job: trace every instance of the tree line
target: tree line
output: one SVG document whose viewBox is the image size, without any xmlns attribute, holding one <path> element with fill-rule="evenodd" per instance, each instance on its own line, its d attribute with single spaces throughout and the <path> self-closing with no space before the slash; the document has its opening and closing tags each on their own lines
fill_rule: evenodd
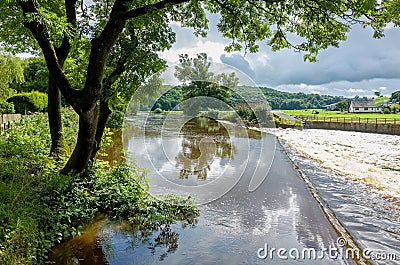
<svg viewBox="0 0 400 265">
<path fill-rule="evenodd" d="M 260 96 L 259 90 L 251 87 L 239 86 L 235 89 L 238 93 L 231 93 L 230 97 L 226 102 L 233 107 L 239 102 L 243 102 L 244 100 L 240 95 L 246 95 L 247 101 L 256 102 L 268 102 L 268 103 L 272 109 L 285 109 L 289 110 L 300 109 L 323 108 L 324 106 L 345 100 L 345 98 L 341 96 L 336 96 L 313 94 L 306 94 L 302 92 L 294 93 L 280 91 L 266 87 L 259 87 L 263 95 Z M 164 111 L 174 110 L 178 104 L 183 101 L 182 92 L 182 86 L 164 86 L 164 93 L 156 101 L 152 101 L 150 106 L 152 110 L 160 109 Z M 142 110 L 148 109 L 150 105 L 142 105 Z"/>
</svg>

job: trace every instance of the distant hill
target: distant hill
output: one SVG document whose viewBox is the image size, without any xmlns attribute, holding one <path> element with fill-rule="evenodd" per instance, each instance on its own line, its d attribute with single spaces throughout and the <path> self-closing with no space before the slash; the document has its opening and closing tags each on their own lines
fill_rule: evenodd
<svg viewBox="0 0 400 265">
<path fill-rule="evenodd" d="M 236 103 L 245 101 L 250 102 L 257 102 L 266 99 L 272 109 L 285 109 L 289 110 L 298 109 L 322 108 L 326 105 L 335 103 L 344 100 L 345 98 L 341 96 L 334 96 L 314 94 L 306 94 L 302 92 L 294 93 L 279 91 L 271 88 L 263 87 L 257 88 L 253 87 L 241 86 L 236 89 L 237 93 L 232 93 L 231 98 L 232 106 Z M 157 100 L 153 106 L 153 110 L 157 108 L 164 110 L 172 110 L 181 100 L 181 87 L 177 87 L 165 86 L 164 91 L 164 95 Z"/>
<path fill-rule="evenodd" d="M 341 96 L 335 96 L 315 94 L 306 94 L 302 92 L 294 93 L 279 91 L 271 88 L 263 87 L 258 88 L 261 90 L 272 109 L 285 109 L 290 110 L 297 109 L 301 109 L 322 108 L 326 105 L 332 104 L 346 99 Z M 259 99 L 259 93 L 255 93 L 254 96 L 252 95 L 254 88 L 242 86 L 243 87 L 238 87 L 239 94 L 243 95 L 247 95 L 248 98 L 253 98 L 255 101 Z M 235 101 L 241 101 L 240 99 L 233 97 L 232 100 Z"/>
</svg>

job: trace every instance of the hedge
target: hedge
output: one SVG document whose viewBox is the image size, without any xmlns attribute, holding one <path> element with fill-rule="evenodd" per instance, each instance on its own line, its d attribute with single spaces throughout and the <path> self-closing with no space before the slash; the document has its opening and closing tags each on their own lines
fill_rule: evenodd
<svg viewBox="0 0 400 265">
<path fill-rule="evenodd" d="M 25 114 L 29 112 L 43 112 L 47 110 L 48 101 L 47 94 L 35 91 L 32 91 L 32 92 L 16 94 L 8 99 L 6 101 L 14 104 L 15 111 L 16 113 Z"/>
</svg>

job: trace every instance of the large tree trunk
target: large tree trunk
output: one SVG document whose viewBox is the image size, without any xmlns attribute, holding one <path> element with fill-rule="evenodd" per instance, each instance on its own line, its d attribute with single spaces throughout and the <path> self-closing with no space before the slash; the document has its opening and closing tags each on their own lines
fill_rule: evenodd
<svg viewBox="0 0 400 265">
<path fill-rule="evenodd" d="M 85 171 L 86 168 L 90 161 L 93 151 L 96 147 L 95 134 L 96 136 L 97 124 L 98 118 L 97 107 L 96 107 L 80 114 L 79 115 L 79 128 L 77 141 L 74 150 L 65 166 L 60 173 L 67 175 L 68 174 L 77 174 Z"/>
<path fill-rule="evenodd" d="M 100 150 L 101 146 L 101 142 L 107 122 L 108 118 L 111 114 L 111 111 L 109 107 L 108 102 L 107 100 L 100 100 L 100 104 L 99 109 L 100 107 L 96 131 L 95 140 L 95 146 L 93 150 L 92 151 L 91 158 L 92 162 L 96 157 L 97 152 Z"/>
<path fill-rule="evenodd" d="M 61 94 L 51 74 L 49 74 L 48 87 L 48 110 L 49 124 L 52 143 L 50 151 L 50 156 L 57 156 L 65 154 L 67 146 L 64 135 L 61 117 Z"/>
</svg>

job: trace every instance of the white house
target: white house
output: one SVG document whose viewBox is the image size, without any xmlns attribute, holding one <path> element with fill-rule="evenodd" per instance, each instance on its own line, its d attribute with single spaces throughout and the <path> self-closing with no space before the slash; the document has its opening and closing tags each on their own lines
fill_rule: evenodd
<svg viewBox="0 0 400 265">
<path fill-rule="evenodd" d="M 334 103 L 332 104 L 331 104 L 324 106 L 326 109 L 326 110 L 333 111 L 338 109 L 337 106 L 338 103 Z"/>
<path fill-rule="evenodd" d="M 382 112 L 382 108 L 380 106 L 376 106 L 374 102 L 372 101 L 351 101 L 349 108 L 349 113 L 378 113 Z"/>
</svg>

